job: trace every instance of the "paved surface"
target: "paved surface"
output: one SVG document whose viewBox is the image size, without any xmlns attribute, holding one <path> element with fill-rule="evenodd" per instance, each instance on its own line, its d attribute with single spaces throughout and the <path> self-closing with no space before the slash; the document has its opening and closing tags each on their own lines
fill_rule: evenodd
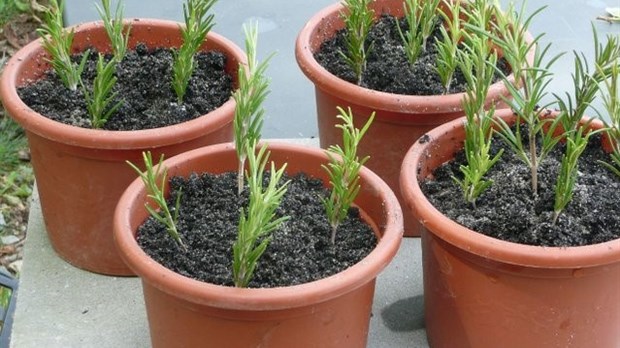
<svg viewBox="0 0 620 348">
<path fill-rule="evenodd" d="M 265 103 L 266 115 L 264 134 L 266 138 L 301 138 L 318 137 L 313 86 L 297 66 L 294 55 L 295 38 L 308 19 L 320 9 L 337 2 L 337 0 L 270 0 L 266 1 L 246 0 L 219 0 L 214 7 L 216 24 L 213 30 L 235 42 L 240 47 L 244 47 L 242 24 L 258 20 L 260 33 L 258 48 L 259 60 L 277 51 L 266 74 L 272 78 L 270 95 Z M 591 22 L 598 16 L 604 14 L 605 7 L 620 6 L 620 0 L 538 0 L 527 2 L 529 12 L 545 5 L 549 6 L 532 22 L 531 31 L 535 35 L 546 31 L 541 43 L 552 43 L 549 57 L 560 52 L 582 51 L 590 60 L 593 55 L 593 46 L 591 42 Z M 182 0 L 149 0 L 147 6 L 145 0 L 124 0 L 126 17 L 149 17 L 183 21 Z M 548 101 L 552 100 L 552 93 L 562 95 L 567 91 L 572 92 L 570 73 L 573 69 L 573 54 L 566 54 L 551 69 L 556 75 L 549 87 Z M 66 0 L 66 22 L 72 24 L 99 19 L 93 0 Z M 602 21 L 594 21 L 601 38 L 606 34 L 620 34 L 620 25 L 611 25 Z M 509 0 L 499 0 L 505 7 Z M 596 106 L 602 105 L 597 101 Z M 523 1 L 514 1 L 519 4 Z"/>
</svg>

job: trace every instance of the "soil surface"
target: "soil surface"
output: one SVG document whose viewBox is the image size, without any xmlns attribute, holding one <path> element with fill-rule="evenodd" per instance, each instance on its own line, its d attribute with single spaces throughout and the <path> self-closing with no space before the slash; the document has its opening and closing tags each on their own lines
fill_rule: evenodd
<svg viewBox="0 0 620 348">
<path fill-rule="evenodd" d="M 578 163 L 579 174 L 575 187 L 573 199 L 559 217 L 556 224 L 552 224 L 554 205 L 554 188 L 561 161 L 561 155 L 564 151 L 564 146 L 560 145 L 542 162 L 539 171 L 539 181 L 538 196 L 534 196 L 531 189 L 530 169 L 500 140 L 495 138 L 493 146 L 493 154 L 501 148 L 505 148 L 504 153 L 487 175 L 494 183 L 477 199 L 475 209 L 464 201 L 462 192 L 451 177 L 463 178 L 458 166 L 465 163 L 463 152 L 458 153 L 454 160 L 436 169 L 433 179 L 422 182 L 421 186 L 423 191 L 433 205 L 444 214 L 460 224 L 468 228 L 499 239 L 523 244 L 560 247 L 589 245 L 609 241 L 620 237 L 620 179 L 598 162 L 601 161 L 610 162 L 610 157 L 601 149 L 600 136 L 594 135 Z"/>
<path fill-rule="evenodd" d="M 262 288 L 296 285 L 327 277 L 356 264 L 374 249 L 377 240 L 371 228 L 359 218 L 359 211 L 353 207 L 338 230 L 335 246 L 330 243 L 331 230 L 319 197 L 328 194 L 321 181 L 301 174 L 284 180 L 292 179 L 278 211 L 278 216 L 291 216 L 272 234 L 273 238 L 259 262 L 249 288 Z M 169 236 L 162 225 L 150 216 L 138 230 L 138 243 L 153 259 L 175 272 L 198 280 L 220 285 L 233 286 L 232 273 L 232 246 L 236 237 L 240 209 L 247 206 L 247 187 L 241 196 L 237 195 L 236 172 L 216 175 L 206 173 L 199 175 L 194 174 L 187 178 L 173 177 L 170 181 L 172 197 L 176 197 L 176 192 L 181 188 L 182 194 L 177 227 L 189 251 L 182 251 Z"/>
<path fill-rule="evenodd" d="M 122 100 L 122 105 L 116 113 L 109 118 L 103 129 L 112 130 L 135 130 L 155 128 L 181 123 L 201 116 L 217 108 L 230 99 L 233 91 L 233 79 L 225 70 L 227 57 L 222 53 L 215 51 L 199 53 L 195 56 L 195 69 L 189 83 L 184 102 L 177 105 L 177 98 L 171 86 L 172 72 L 172 53 L 170 49 L 164 48 L 149 49 L 141 43 L 133 50 L 128 52 L 122 61 L 118 64 L 116 74 L 118 80 L 114 89 L 117 94 L 116 100 Z M 44 78 L 22 88 L 18 92 L 22 100 L 35 111 L 49 118 L 67 124 L 91 129 L 91 123 L 81 87 L 74 91 L 67 89 L 54 71 L 50 69 Z M 97 51 L 91 49 L 87 65 L 82 75 L 83 83 L 90 91 L 96 74 Z M 80 61 L 81 55 L 71 57 L 76 61 Z M 107 60 L 111 59 L 111 55 L 106 55 Z"/>
<path fill-rule="evenodd" d="M 441 37 L 438 25 L 426 42 L 426 50 L 422 52 L 413 66 L 409 64 L 397 26 L 399 24 L 404 34 L 408 29 L 408 25 L 404 19 L 399 19 L 388 14 L 383 14 L 371 28 L 365 46 L 371 48 L 367 58 L 367 65 L 359 85 L 366 88 L 395 94 L 412 95 L 439 95 L 444 94 L 445 90 L 436 71 L 437 52 L 435 46 L 436 39 Z M 325 41 L 315 54 L 315 58 L 319 64 L 336 76 L 351 83 L 358 84 L 353 70 L 346 63 L 340 52 L 346 52 L 345 35 L 344 29 L 337 32 L 332 39 Z M 466 82 L 461 72 L 458 68 L 454 75 L 449 93 L 465 92 Z M 501 57 L 496 65 L 504 74 L 508 75 L 510 70 L 505 60 Z M 494 81 L 501 79 L 501 75 L 497 74 Z"/>
</svg>

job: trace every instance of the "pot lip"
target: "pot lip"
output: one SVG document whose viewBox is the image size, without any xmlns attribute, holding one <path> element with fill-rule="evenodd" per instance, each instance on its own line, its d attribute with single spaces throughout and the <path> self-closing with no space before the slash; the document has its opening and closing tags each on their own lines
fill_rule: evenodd
<svg viewBox="0 0 620 348">
<path fill-rule="evenodd" d="M 48 139 L 69 145 L 88 148 L 111 149 L 135 149 L 149 147 L 157 147 L 171 145 L 184 141 L 197 138 L 223 126 L 231 121 L 231 116 L 234 112 L 235 103 L 232 97 L 221 106 L 206 114 L 185 122 L 164 127 L 141 130 L 127 131 L 115 131 L 83 128 L 69 125 L 54 121 L 36 112 L 26 105 L 19 97 L 17 93 L 17 83 L 18 73 L 23 61 L 31 59 L 39 59 L 44 52 L 40 38 L 25 46 L 13 55 L 7 64 L 0 79 L 0 98 L 8 114 L 13 118 L 26 130 Z M 244 64 L 247 62 L 245 53 L 230 40 L 211 31 L 208 35 L 208 40 L 225 49 L 227 55 Z M 131 22 L 133 27 L 159 27 L 169 30 L 177 29 L 180 23 L 168 20 L 133 18 L 125 20 Z M 95 30 L 104 30 L 100 20 L 80 24 L 70 27 L 77 33 Z"/>
<path fill-rule="evenodd" d="M 335 20 L 340 12 L 344 7 L 340 2 L 324 8 L 318 12 L 304 25 L 297 37 L 295 47 L 295 55 L 299 66 L 304 74 L 314 83 L 317 88 L 351 102 L 361 101 L 370 108 L 401 113 L 431 114 L 438 113 L 454 113 L 462 110 L 462 103 L 465 93 L 456 93 L 445 95 L 439 95 L 421 96 L 396 94 L 368 89 L 341 79 L 332 74 L 319 64 L 314 57 L 310 44 L 313 32 L 319 27 L 323 21 Z M 488 93 L 492 101 L 501 101 L 501 96 L 510 94 L 503 81 L 498 81 L 490 86 Z M 533 39 L 528 32 L 528 40 Z M 508 80 L 513 81 L 512 73 Z M 531 60 L 534 55 L 530 55 Z M 382 116 L 378 113 L 377 117 Z"/>
<path fill-rule="evenodd" d="M 449 136 L 452 130 L 463 125 L 465 121 L 465 116 L 440 126 L 427 133 L 430 140 L 423 143 L 417 141 L 408 151 L 402 164 L 400 182 L 402 193 L 406 202 L 418 220 L 426 227 L 426 231 L 438 237 L 456 247 L 467 252 L 475 254 L 481 257 L 510 264 L 535 268 L 570 269 L 577 269 L 587 267 L 593 267 L 620 262 L 620 238 L 606 242 L 586 246 L 566 247 L 546 247 L 521 244 L 500 240 L 469 229 L 452 220 L 443 214 L 431 204 L 421 190 L 417 176 L 419 162 L 422 156 L 427 156 L 427 151 L 431 145 L 435 144 L 435 140 Z M 508 116 L 512 114 L 512 110 L 508 109 L 497 110 L 495 115 Z M 603 124 L 599 121 L 594 119 L 594 123 Z"/>
<path fill-rule="evenodd" d="M 144 281 L 164 292 L 198 304 L 233 310 L 252 310 L 257 311 L 304 307 L 329 300 L 360 287 L 373 279 L 389 264 L 399 248 L 403 232 L 402 210 L 395 196 L 384 181 L 364 166 L 359 175 L 368 181 L 384 202 L 384 211 L 390 212 L 384 234 L 373 251 L 361 261 L 340 273 L 312 282 L 293 286 L 272 288 L 238 288 L 211 284 L 185 277 L 166 268 L 149 257 L 138 245 L 129 224 L 130 212 L 138 194 L 146 189 L 139 178 L 135 179 L 122 196 L 116 209 L 114 219 L 114 236 L 117 247 L 129 267 Z M 235 152 L 233 143 L 223 143 L 199 148 L 167 159 L 164 163 L 169 169 L 192 158 L 208 156 L 210 153 Z M 268 143 L 269 149 L 273 152 L 293 151 L 300 156 L 319 156 L 327 161 L 326 156 L 321 149 L 281 142 Z"/>
</svg>

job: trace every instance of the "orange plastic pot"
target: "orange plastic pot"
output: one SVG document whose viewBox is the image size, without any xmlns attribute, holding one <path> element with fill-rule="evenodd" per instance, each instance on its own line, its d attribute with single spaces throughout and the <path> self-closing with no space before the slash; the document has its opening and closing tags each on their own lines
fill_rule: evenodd
<svg viewBox="0 0 620 348">
<path fill-rule="evenodd" d="M 0 97 L 8 115 L 17 121 L 26 131 L 44 219 L 50 242 L 57 253 L 72 265 L 94 272 L 113 275 L 132 275 L 114 248 L 112 233 L 112 220 L 114 208 L 119 198 L 136 174 L 124 161 L 142 163 L 142 151 L 151 150 L 157 159 L 162 153 L 167 157 L 209 144 L 224 142 L 232 140 L 232 121 L 234 113 L 234 103 L 232 99 L 208 114 L 184 123 L 155 129 L 135 131 L 110 131 L 79 128 L 53 121 L 37 113 L 22 102 L 17 93 L 17 88 L 42 77 L 49 65 L 46 61 L 47 55 L 38 39 L 17 52 L 8 63 L 0 81 Z M 134 48 L 138 42 L 145 42 L 150 47 L 178 47 L 182 41 L 179 31 L 179 24 L 171 21 L 135 19 L 131 21 L 132 28 L 129 46 Z M 80 52 L 90 46 L 102 51 L 109 51 L 109 41 L 100 21 L 76 26 L 73 51 Z M 202 50 L 219 50 L 228 57 L 227 70 L 235 79 L 238 64 L 245 61 L 245 54 L 230 41 L 214 33 L 210 33 Z"/>
<path fill-rule="evenodd" d="M 499 240 L 468 229 L 445 216 L 432 206 L 418 185 L 441 164 L 453 158 L 455 153 L 463 147 L 464 135 L 463 118 L 436 128 L 414 144 L 405 157 L 401 177 L 401 187 L 408 209 L 424 226 L 422 233 L 423 270 L 426 328 L 429 342 L 432 347 L 490 348 L 495 347 L 590 347 L 612 348 L 620 346 L 620 239 L 588 246 L 560 248 L 523 245 Z M 501 110 L 495 114 L 514 124 L 515 118 L 510 110 Z M 597 128 L 601 122 L 595 122 Z"/>
<path fill-rule="evenodd" d="M 332 37 L 339 30 L 344 28 L 344 23 L 338 14 L 344 9 L 340 3 L 325 8 L 312 17 L 301 31 L 297 39 L 295 51 L 297 61 L 302 71 L 315 85 L 318 124 L 321 147 L 325 148 L 333 144 L 342 144 L 342 133 L 335 126 L 338 122 L 336 106 L 351 107 L 355 117 L 356 127 L 362 127 L 372 113 L 376 111 L 376 119 L 359 146 L 360 155 L 370 155 L 368 167 L 384 179 L 394 191 L 402 204 L 402 198 L 398 181 L 402 160 L 408 148 L 423 134 L 439 125 L 464 115 L 461 103 L 465 93 L 459 93 L 444 95 L 422 96 L 399 95 L 371 90 L 345 81 L 328 72 L 314 58 L 314 53 L 319 50 L 321 44 Z M 377 17 L 385 12 L 400 18 L 403 14 L 403 0 L 377 0 L 370 3 Z M 486 105 L 499 105 L 502 101 L 501 97 L 510 95 L 503 82 L 497 82 L 490 87 L 487 97 Z M 405 236 L 419 236 L 419 225 L 408 213 L 404 212 Z"/>
<path fill-rule="evenodd" d="M 144 206 L 146 199 L 145 187 L 140 180 L 134 181 L 120 199 L 114 218 L 115 237 L 119 250 L 129 266 L 141 277 L 153 347 L 233 347 L 307 348 L 312 347 L 331 348 L 353 348 L 366 346 L 376 275 L 388 265 L 399 248 L 403 230 L 401 210 L 397 200 L 387 185 L 366 167 L 360 171 L 361 191 L 355 202 L 376 232 L 379 240 L 375 249 L 363 260 L 338 274 L 316 281 L 295 286 L 264 289 L 245 289 L 221 286 L 202 282 L 177 274 L 152 260 L 138 245 L 135 238 L 137 229 L 147 216 Z M 187 176 L 193 172 L 218 173 L 236 171 L 238 164 L 233 144 L 218 144 L 183 153 L 164 162 L 170 176 Z M 328 180 L 321 166 L 329 161 L 322 150 L 283 143 L 269 144 L 271 159 L 279 166 L 288 162 L 287 174 L 303 172 L 310 176 Z"/>
</svg>

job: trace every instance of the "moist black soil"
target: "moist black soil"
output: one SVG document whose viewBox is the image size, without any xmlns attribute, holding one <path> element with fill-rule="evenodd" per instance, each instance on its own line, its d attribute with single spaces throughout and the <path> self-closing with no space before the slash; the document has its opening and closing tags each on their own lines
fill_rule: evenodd
<svg viewBox="0 0 620 348">
<path fill-rule="evenodd" d="M 372 229 L 360 219 L 358 209 L 351 208 L 348 216 L 338 230 L 335 245 L 330 242 L 331 230 L 320 199 L 328 194 L 321 181 L 301 174 L 284 180 L 291 179 L 288 189 L 277 212 L 277 216 L 291 216 L 272 235 L 272 240 L 259 262 L 249 287 L 262 288 L 296 285 L 320 279 L 337 273 L 357 263 L 373 250 L 377 241 Z M 232 273 L 232 247 L 237 234 L 237 229 L 241 207 L 247 207 L 248 198 L 246 189 L 241 196 L 237 196 L 236 172 L 216 175 L 206 173 L 201 175 L 193 174 L 187 178 L 173 177 L 170 181 L 171 197 L 176 197 L 176 192 L 183 191 L 179 211 L 178 229 L 188 250 L 180 250 L 161 224 L 149 217 L 139 229 L 137 239 L 140 246 L 156 261 L 175 272 L 198 280 L 218 285 L 233 286 Z M 265 175 L 265 186 L 269 179 Z"/>
<path fill-rule="evenodd" d="M 135 50 L 128 51 L 123 60 L 118 64 L 115 75 L 118 79 L 114 90 L 117 94 L 115 100 L 122 100 L 122 106 L 108 121 L 102 128 L 108 130 L 138 130 L 162 127 L 188 121 L 212 111 L 230 99 L 233 89 L 233 79 L 225 70 L 227 57 L 222 52 L 212 51 L 198 53 L 195 57 L 195 68 L 189 83 L 184 103 L 178 104 L 176 95 L 171 85 L 172 77 L 172 50 L 165 48 L 148 48 L 143 44 L 139 44 Z M 78 87 L 76 91 L 67 89 L 52 68 L 44 77 L 18 90 L 19 97 L 32 109 L 53 120 L 79 127 L 92 128 L 82 89 Z M 83 82 L 90 92 L 96 73 L 97 51 L 91 48 L 86 67 L 82 75 Z M 79 62 L 82 55 L 76 55 L 72 59 Z M 107 60 L 111 59 L 111 55 L 106 55 Z"/>
<path fill-rule="evenodd" d="M 465 163 L 464 152 L 458 153 L 453 161 L 448 162 L 435 170 L 433 179 L 422 182 L 421 188 L 432 204 L 444 214 L 462 225 L 489 236 L 508 241 L 531 245 L 564 247 L 588 245 L 609 241 L 620 237 L 620 179 L 603 166 L 599 161 L 610 162 L 610 157 L 601 148 L 599 136 L 593 136 L 578 163 L 579 172 L 575 187 L 573 199 L 559 217 L 556 224 L 552 224 L 554 205 L 554 187 L 561 161 L 561 155 L 564 151 L 563 145 L 558 146 L 540 165 L 538 196 L 534 196 L 531 189 L 530 169 L 500 140 L 494 139 L 493 153 L 504 147 L 504 153 L 499 161 L 489 172 L 487 177 L 493 181 L 491 188 L 483 193 L 476 202 L 476 209 L 465 202 L 461 190 L 450 177 L 463 178 L 458 166 Z"/>
<path fill-rule="evenodd" d="M 441 38 L 438 24 L 432 34 L 427 41 L 425 51 L 421 53 L 414 65 L 409 64 L 397 26 L 399 24 L 404 34 L 408 29 L 408 25 L 403 18 L 399 19 L 388 14 L 384 14 L 373 24 L 366 41 L 366 47 L 371 47 L 367 59 L 367 67 L 363 73 L 359 85 L 366 88 L 395 94 L 412 95 L 439 95 L 444 94 L 445 90 L 436 71 L 437 53 L 435 46 L 436 39 Z M 319 64 L 335 76 L 352 83 L 357 84 L 357 80 L 354 72 L 346 63 L 340 52 L 346 52 L 345 33 L 344 29 L 337 32 L 334 37 L 324 42 L 315 54 L 315 58 Z M 466 83 L 461 71 L 457 69 L 454 75 L 449 93 L 459 93 L 465 91 Z M 506 61 L 501 57 L 496 65 L 504 74 L 508 75 L 510 70 Z M 501 79 L 501 75 L 497 74 L 494 81 Z"/>
</svg>

